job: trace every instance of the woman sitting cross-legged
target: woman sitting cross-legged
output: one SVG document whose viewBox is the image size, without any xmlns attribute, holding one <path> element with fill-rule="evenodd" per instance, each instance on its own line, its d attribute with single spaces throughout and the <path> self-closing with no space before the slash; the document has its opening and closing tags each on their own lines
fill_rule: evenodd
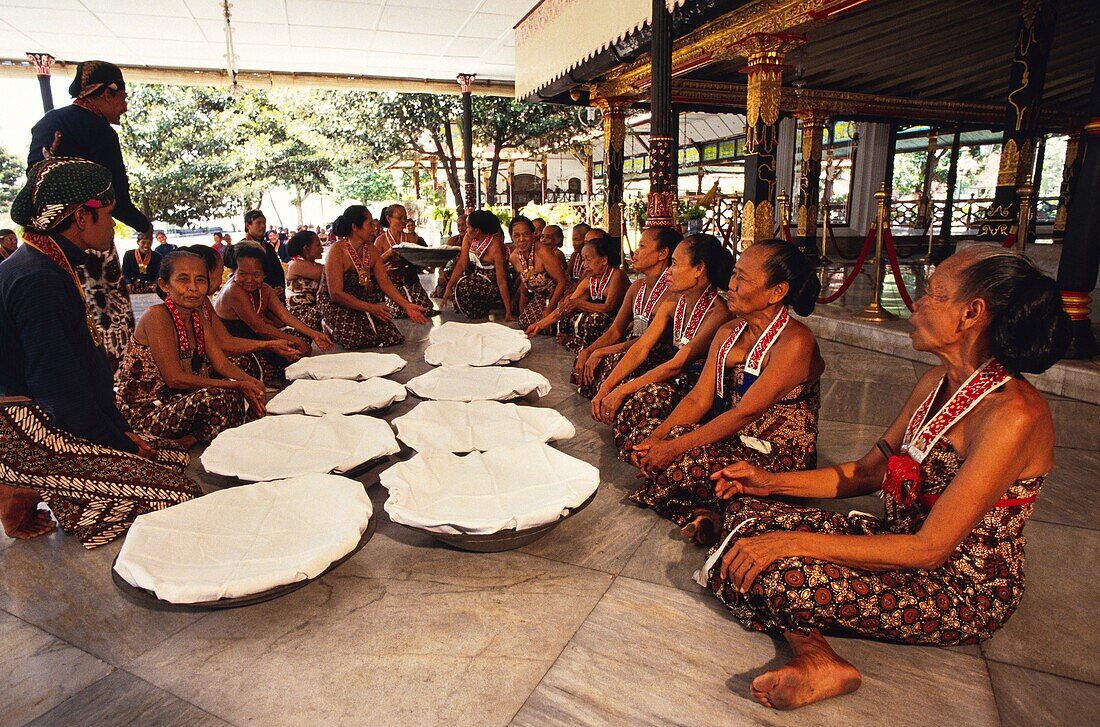
<svg viewBox="0 0 1100 727">
<path fill-rule="evenodd" d="M 419 278 L 419 269 L 402 258 L 393 248 L 400 244 L 415 244 L 426 246 L 410 224 L 406 208 L 398 203 L 383 209 L 381 220 L 381 234 L 374 239 L 375 248 L 379 253 L 384 264 L 390 281 L 402 294 L 406 299 L 423 308 L 426 314 L 434 315 L 432 303 Z M 395 318 L 402 318 L 406 315 L 404 309 L 394 301 L 388 301 L 387 305 Z M 410 226 L 413 231 L 407 231 Z"/>
<path fill-rule="evenodd" d="M 713 474 L 719 496 L 728 499 L 723 526 L 731 535 L 715 550 L 707 584 L 746 628 L 784 635 L 794 653 L 793 660 L 754 679 L 751 694 L 766 706 L 789 709 L 856 690 L 862 681 L 858 670 L 831 650 L 822 633 L 937 646 L 977 643 L 990 637 L 1016 610 L 1024 590 L 1024 528 L 1054 457 L 1054 430 L 1047 402 L 1020 373 L 1042 373 L 1064 354 L 1069 340 L 1069 319 L 1062 310 L 1058 286 L 1018 253 L 987 246 L 966 249 L 945 260 L 934 272 L 909 321 L 914 349 L 933 353 L 942 363 L 923 376 L 879 443 L 861 459 L 819 471 L 773 473 L 741 461 Z M 847 498 L 881 490 L 885 505 L 885 520 L 857 513 L 847 515 L 760 497 Z"/>
<path fill-rule="evenodd" d="M 548 311 L 553 309 L 565 294 L 568 284 L 566 273 L 559 260 L 556 246 L 551 247 L 544 243 L 543 239 L 535 236 L 533 224 L 525 216 L 516 216 L 509 224 L 509 234 L 515 248 L 510 256 L 510 262 L 519 279 L 518 309 L 520 326 L 526 328 L 541 319 Z"/>
<path fill-rule="evenodd" d="M 322 256 L 323 249 L 319 234 L 310 230 L 301 230 L 293 235 L 287 243 L 287 252 L 290 257 L 286 277 L 286 306 L 288 311 L 311 329 L 321 330 L 320 316 L 316 300 L 317 292 L 324 268 L 319 261 Z"/>
<path fill-rule="evenodd" d="M 611 326 L 598 338 L 578 353 L 571 374 L 571 383 L 578 384 L 578 393 L 585 398 L 592 399 L 630 347 L 645 333 L 659 305 L 669 294 L 670 275 L 669 271 L 673 253 L 683 237 L 676 229 L 667 227 L 652 227 L 643 231 L 638 246 L 632 255 L 632 268 L 644 277 L 632 283 Z M 638 376 L 664 361 L 672 355 L 664 348 L 653 349 L 633 373 Z"/>
<path fill-rule="evenodd" d="M 159 438 L 178 440 L 182 448 L 188 448 L 196 442 L 210 442 L 221 431 L 241 425 L 265 412 L 265 392 L 263 384 L 228 361 L 215 338 L 206 334 L 201 310 L 209 287 L 206 261 L 191 252 L 178 251 L 169 254 L 161 264 L 158 291 L 165 303 L 149 308 L 139 321 L 117 375 L 116 405 L 135 432 Z"/>
<path fill-rule="evenodd" d="M 811 468 L 816 464 L 817 417 L 820 404 L 819 379 L 825 367 L 810 329 L 790 316 L 788 309 L 809 316 L 821 288 L 811 263 L 796 246 L 777 240 L 754 244 L 739 257 L 727 293 L 729 311 L 738 316 L 715 334 L 703 371 L 694 387 L 665 418 L 644 418 L 644 407 L 624 407 L 616 423 L 617 434 L 624 439 L 622 454 L 638 467 L 647 480 L 629 498 L 685 526 L 684 534 L 699 543 L 712 544 L 719 530 L 718 504 L 710 474 L 733 461 L 746 460 L 772 472 Z"/>
<path fill-rule="evenodd" d="M 610 327 L 630 285 L 628 278 L 620 267 L 621 257 L 620 243 L 616 238 L 604 237 L 585 243 L 582 254 L 586 269 L 589 275 L 578 284 L 571 294 L 546 316 L 526 329 L 527 336 L 534 336 L 560 322 L 559 341 L 569 350 L 577 352 L 596 340 Z"/>
<path fill-rule="evenodd" d="M 334 232 L 340 238 L 329 250 L 318 295 L 318 305 L 323 323 L 340 345 L 349 350 L 397 345 L 404 342 L 404 337 L 392 321 L 393 315 L 385 300 L 392 300 L 415 323 L 426 324 L 425 307 L 409 302 L 391 282 L 381 258 L 372 241 L 373 219 L 369 210 L 363 205 L 351 205 L 334 221 Z"/>
<path fill-rule="evenodd" d="M 149 232 L 139 232 L 137 238 L 137 245 L 135 250 L 128 251 L 124 254 L 122 262 L 122 274 L 129 293 L 134 294 L 153 293 L 157 288 L 157 281 L 159 274 L 159 267 L 163 257 L 152 249 L 152 239 Z"/>
<path fill-rule="evenodd" d="M 591 410 L 594 419 L 614 426 L 616 446 L 629 449 L 628 437 L 645 421 L 664 419 L 694 385 L 701 371 L 711 340 L 722 325 L 729 320 L 729 314 L 718 293 L 729 283 L 733 262 L 732 254 L 713 236 L 701 234 L 687 237 L 675 247 L 669 272 L 669 287 L 645 333 L 631 346 L 610 372 L 593 398 Z M 644 367 L 654 361 L 658 362 L 643 372 Z"/>
<path fill-rule="evenodd" d="M 498 219 L 492 212 L 485 210 L 475 210 L 467 216 L 466 230 L 455 266 L 448 279 L 441 306 L 445 307 L 453 299 L 455 310 L 472 319 L 485 318 L 492 308 L 503 307 L 505 314 L 505 322 L 516 320 L 512 307 L 508 278 L 508 252 L 503 242 L 503 233 Z"/>
<path fill-rule="evenodd" d="M 220 291 L 214 303 L 215 310 L 230 334 L 236 337 L 273 340 L 281 339 L 291 344 L 299 356 L 310 355 L 312 342 L 323 351 L 329 350 L 334 343 L 327 334 L 309 327 L 290 313 L 270 285 L 264 282 L 264 251 L 256 246 L 240 244 L 235 247 L 234 272 L 228 283 Z M 296 359 L 283 357 L 268 350 L 260 354 L 265 362 L 265 370 L 270 370 L 271 376 L 265 376 L 265 381 L 284 378 L 285 368 Z"/>
</svg>

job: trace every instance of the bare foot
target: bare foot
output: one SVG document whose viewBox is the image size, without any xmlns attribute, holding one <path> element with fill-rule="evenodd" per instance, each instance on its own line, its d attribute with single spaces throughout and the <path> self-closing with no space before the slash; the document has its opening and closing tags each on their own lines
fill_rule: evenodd
<svg viewBox="0 0 1100 727">
<path fill-rule="evenodd" d="M 700 508 L 692 513 L 693 520 L 681 529 L 681 535 L 694 544 L 708 547 L 716 544 L 721 526 L 721 517 L 715 512 Z"/>
<path fill-rule="evenodd" d="M 37 509 L 41 499 L 36 491 L 25 488 L 19 488 L 7 485 L 0 485 L 0 521 L 6 536 L 17 539 L 30 539 L 50 533 L 55 529 L 56 525 L 48 511 Z"/>
<path fill-rule="evenodd" d="M 782 667 L 765 673 L 752 680 L 751 695 L 765 706 L 780 710 L 791 710 L 826 699 L 854 692 L 861 684 L 861 675 L 853 665 L 838 656 L 818 632 L 808 635 L 786 632 L 785 636 L 795 652 L 795 657 Z"/>
</svg>

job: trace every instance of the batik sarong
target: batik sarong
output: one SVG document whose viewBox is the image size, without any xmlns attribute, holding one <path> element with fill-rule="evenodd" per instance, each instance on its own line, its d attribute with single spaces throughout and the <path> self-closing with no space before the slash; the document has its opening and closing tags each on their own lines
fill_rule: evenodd
<svg viewBox="0 0 1100 727">
<path fill-rule="evenodd" d="M 352 310 L 332 301 L 323 277 L 318 293 L 318 306 L 323 324 L 328 328 L 334 340 L 344 348 L 350 350 L 398 345 L 404 342 L 404 337 L 394 323 L 361 311 Z M 384 303 L 386 298 L 371 278 L 368 288 L 361 284 L 357 272 L 350 268 L 344 272 L 343 284 L 345 292 L 365 302 L 372 303 Z"/>
</svg>

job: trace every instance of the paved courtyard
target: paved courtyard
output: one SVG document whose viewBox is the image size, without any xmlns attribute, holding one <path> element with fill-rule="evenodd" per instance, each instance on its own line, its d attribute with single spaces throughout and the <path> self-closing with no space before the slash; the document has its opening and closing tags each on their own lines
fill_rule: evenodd
<svg viewBox="0 0 1100 727">
<path fill-rule="evenodd" d="M 588 404 L 567 384 L 571 356 L 542 336 L 521 364 L 547 375 L 555 389 L 535 405 L 556 408 L 575 422 L 578 436 L 557 446 L 601 468 L 602 485 L 593 504 L 540 541 L 519 551 L 483 555 L 456 551 L 387 520 L 377 476 L 389 459 L 358 475 L 374 499 L 379 531 L 362 551 L 325 578 L 281 599 L 244 609 L 198 613 L 164 613 L 137 608 L 117 593 L 109 574 L 119 543 L 88 552 L 72 537 L 57 534 L 26 544 L 0 539 L 0 725 L 43 724 L 472 724 L 769 724 L 1028 725 L 1100 723 L 1100 641 L 1095 623 L 1100 563 L 1100 407 L 1051 396 L 1058 437 L 1057 461 L 1028 528 L 1028 589 L 1020 609 L 1004 630 L 982 646 L 940 649 L 832 639 L 837 651 L 863 670 L 863 686 L 857 693 L 791 713 L 772 712 L 752 701 L 747 690 L 753 675 L 790 658 L 783 642 L 745 630 L 690 579 L 704 552 L 679 540 L 674 525 L 624 499 L 634 485 L 634 470 L 615 459 L 609 431 L 588 416 Z M 822 465 L 865 453 L 897 411 L 925 365 L 849 346 L 821 342 L 826 361 L 820 443 Z M 422 356 L 427 330 L 401 322 L 411 341 L 397 350 L 410 364 L 393 378 L 403 382 L 429 369 Z M 198 473 L 197 456 L 191 469 L 208 491 L 230 483 Z M 874 497 L 841 503 L 842 510 L 876 508 Z M 413 398 L 383 413 L 390 420 L 416 405 Z"/>
</svg>

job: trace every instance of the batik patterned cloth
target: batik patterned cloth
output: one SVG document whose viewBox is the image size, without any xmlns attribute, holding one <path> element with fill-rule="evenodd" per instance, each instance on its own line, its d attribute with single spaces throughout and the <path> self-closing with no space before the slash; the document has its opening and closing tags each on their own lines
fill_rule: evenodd
<svg viewBox="0 0 1100 727">
<path fill-rule="evenodd" d="M 533 261 L 525 261 L 522 281 L 527 291 L 528 301 L 519 316 L 520 327 L 524 330 L 537 323 L 549 313 L 548 306 L 556 285 L 554 280 L 546 271 L 537 271 Z M 544 335 L 554 335 L 553 326 L 540 332 Z"/>
<path fill-rule="evenodd" d="M 318 281 L 300 277 L 287 280 L 286 293 L 286 306 L 288 311 L 308 327 L 320 331 L 320 315 L 317 305 L 317 293 L 319 285 Z"/>
<path fill-rule="evenodd" d="M 52 427 L 43 411 L 33 404 L 16 404 L 0 407 L 0 480 L 6 484 L 36 490 L 49 507 L 63 530 L 74 533 L 84 546 L 90 549 L 110 542 L 124 533 L 138 515 L 184 502 L 201 495 L 199 487 L 181 473 L 189 460 L 186 453 L 168 450 L 157 450 L 158 461 L 154 462 L 132 454 L 94 444 Z"/>
<path fill-rule="evenodd" d="M 574 353 L 578 353 L 583 349 L 598 339 L 613 324 L 613 317 L 605 313 L 595 313 L 582 311 L 571 316 L 568 323 L 561 331 L 562 335 L 561 342 L 566 349 Z"/>
<path fill-rule="evenodd" d="M 167 386 L 155 362 L 150 348 L 132 341 L 120 367 L 117 379 L 116 405 L 136 433 L 160 438 L 175 439 L 190 435 L 207 444 L 224 430 L 240 426 L 250 419 L 245 397 L 241 392 L 211 387 L 185 392 L 174 391 Z"/>
<path fill-rule="evenodd" d="M 107 252 L 100 252 L 92 250 L 87 251 L 88 262 L 77 271 L 85 290 L 88 312 L 103 334 L 103 346 L 112 370 L 117 368 L 123 357 L 134 330 L 135 322 L 129 295 L 123 280 L 121 265 L 116 248 L 113 244 Z"/>
<path fill-rule="evenodd" d="M 723 505 L 715 496 L 712 473 L 736 461 L 747 461 L 768 471 L 779 472 L 810 469 L 816 466 L 817 417 L 820 406 L 819 383 L 813 382 L 798 385 L 732 437 L 689 450 L 672 461 L 665 469 L 654 472 L 629 498 L 634 502 L 648 507 L 682 525 L 690 521 L 693 512 L 700 508 L 718 512 Z M 662 417 L 641 420 L 625 440 L 619 456 L 629 461 L 629 446 L 641 442 L 672 412 L 670 408 Z M 737 391 L 744 375 L 743 363 L 727 369 L 725 389 L 729 409 L 735 408 L 742 397 Z M 673 427 L 669 438 L 676 438 L 696 429 L 699 425 Z"/>
<path fill-rule="evenodd" d="M 918 569 L 870 571 L 803 557 L 781 558 L 763 570 L 745 594 L 740 594 L 731 584 L 722 581 L 717 565 L 711 574 L 709 586 L 739 621 L 752 630 L 773 632 L 819 630 L 823 632 L 895 642 L 944 646 L 976 643 L 988 638 L 1014 614 L 1024 590 L 1024 526 L 1035 508 L 1033 502 L 1017 506 L 993 507 L 940 567 L 928 570 Z M 799 530 L 831 534 L 872 535 L 917 533 L 931 509 L 918 500 L 905 508 L 886 495 L 886 520 L 856 513 L 845 515 L 809 507 L 747 497 L 731 499 L 723 517 L 726 533 L 740 526 L 738 537 L 749 537 L 767 532 Z M 963 462 L 948 440 L 939 439 L 920 466 L 926 493 L 937 494 L 948 488 Z M 1040 494 L 1043 476 L 1011 484 L 1006 497 L 1027 500 Z"/>
<path fill-rule="evenodd" d="M 468 271 L 455 285 L 453 292 L 454 306 L 457 311 L 472 319 L 486 318 L 491 309 L 503 306 L 497 284 L 494 278 L 490 277 L 494 272 L 490 269 L 479 269 L 474 271 Z"/>
<path fill-rule="evenodd" d="M 323 275 L 317 298 L 323 324 L 328 327 L 334 340 L 347 350 L 351 350 L 398 345 L 404 342 L 404 337 L 392 321 L 386 321 L 362 311 L 351 310 L 333 301 L 328 292 L 326 282 Z M 369 282 L 369 287 L 365 287 L 360 283 L 358 274 L 353 268 L 345 270 L 343 279 L 344 291 L 365 302 L 372 303 L 383 303 L 386 299 L 372 278 Z"/>
<path fill-rule="evenodd" d="M 387 274 L 392 284 L 412 303 L 423 307 L 427 310 L 431 310 L 433 306 L 428 294 L 422 285 L 415 268 L 406 264 L 387 269 Z M 388 308 L 395 318 L 407 318 L 407 313 L 395 302 L 386 297 L 385 302 Z"/>
<path fill-rule="evenodd" d="M 579 385 L 577 393 L 588 399 L 592 399 L 617 365 L 625 355 L 627 351 L 621 351 L 602 358 L 595 368 L 593 383 Z M 668 345 L 658 345 L 653 348 L 647 356 L 629 376 L 623 379 L 623 383 L 643 375 L 652 369 L 671 359 L 676 354 L 676 349 Z M 571 379 L 571 383 L 577 383 L 576 380 Z M 576 362 L 574 362 L 574 371 L 576 368 Z"/>
<path fill-rule="evenodd" d="M 259 379 L 267 386 L 273 386 L 285 381 L 285 369 L 292 362 L 281 356 L 265 349 L 252 355 L 261 367 L 260 376 L 256 375 L 255 371 L 248 368 L 249 364 L 240 367 L 247 373 Z M 239 319 L 232 320 L 222 319 L 228 333 L 233 337 L 255 340 L 266 340 L 257 334 L 243 321 Z M 308 346 L 312 343 L 298 333 L 291 327 L 282 327 L 282 332 L 295 337 Z M 238 359 L 234 357 L 233 362 L 239 364 Z"/>
</svg>

